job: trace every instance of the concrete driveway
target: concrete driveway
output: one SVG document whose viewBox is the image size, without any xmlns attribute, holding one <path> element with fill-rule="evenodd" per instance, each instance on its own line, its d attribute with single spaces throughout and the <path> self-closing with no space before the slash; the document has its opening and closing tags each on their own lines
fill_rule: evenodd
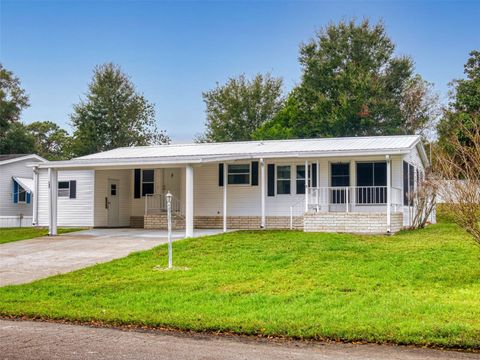
<svg viewBox="0 0 480 360">
<path fill-rule="evenodd" d="M 167 231 L 135 229 L 93 229 L 50 237 L 43 237 L 27 240 L 18 241 L 0 245 L 0 286 L 26 283 L 57 274 L 68 272 L 96 264 L 127 256 L 129 254 L 136 251 L 146 250 L 167 242 Z M 220 230 L 195 230 L 195 236 L 213 235 L 222 231 Z M 184 231 L 173 231 L 173 240 L 184 239 Z"/>
</svg>

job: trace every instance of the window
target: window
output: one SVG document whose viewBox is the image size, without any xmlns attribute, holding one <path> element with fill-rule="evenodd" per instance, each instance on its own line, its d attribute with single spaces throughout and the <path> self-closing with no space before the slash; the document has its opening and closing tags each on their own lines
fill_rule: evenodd
<svg viewBox="0 0 480 360">
<path fill-rule="evenodd" d="M 70 197 L 70 182 L 68 181 L 59 181 L 58 184 L 58 197 Z"/>
<path fill-rule="evenodd" d="M 277 166 L 277 194 L 290 194 L 291 192 L 291 170 L 290 172 L 291 167 L 288 165 L 280 165 L 282 166 Z"/>
<path fill-rule="evenodd" d="M 296 168 L 296 194 L 305 194 L 305 166 L 303 165 L 297 165 Z M 312 167 L 310 164 L 308 167 L 308 174 L 309 172 L 308 181 L 308 186 L 312 186 Z"/>
<path fill-rule="evenodd" d="M 331 186 L 334 187 L 345 187 L 349 186 L 350 182 L 350 164 L 348 163 L 333 163 L 335 164 L 331 164 Z"/>
<path fill-rule="evenodd" d="M 18 203 L 26 203 L 27 201 L 27 197 L 25 189 L 22 186 L 18 185 Z"/>
<path fill-rule="evenodd" d="M 350 163 L 335 163 L 331 165 L 331 187 L 348 187 L 350 184 Z M 341 204 L 346 203 L 346 189 L 331 189 L 331 203 L 336 204 Z"/>
<path fill-rule="evenodd" d="M 414 194 L 413 193 L 415 189 L 415 167 L 412 165 L 404 161 L 403 164 L 403 183 L 404 201 L 404 205 L 406 206 L 410 206 L 411 204 L 410 194 Z"/>
<path fill-rule="evenodd" d="M 360 162 L 356 164 L 357 174 L 357 178 L 356 199 L 358 204 L 373 204 L 371 203 L 382 204 L 387 202 L 387 191 L 386 187 L 387 183 L 387 167 L 386 162 Z"/>
<path fill-rule="evenodd" d="M 231 164 L 233 165 L 228 165 L 228 184 L 231 185 L 229 184 L 239 185 L 250 184 L 250 164 Z"/>
<path fill-rule="evenodd" d="M 111 196 L 116 196 L 117 194 L 117 185 L 115 184 L 111 184 L 111 188 L 110 190 Z"/>
<path fill-rule="evenodd" d="M 154 170 L 143 170 L 142 173 L 142 196 L 153 194 L 154 194 Z M 116 188 L 115 191 L 116 193 Z"/>
</svg>

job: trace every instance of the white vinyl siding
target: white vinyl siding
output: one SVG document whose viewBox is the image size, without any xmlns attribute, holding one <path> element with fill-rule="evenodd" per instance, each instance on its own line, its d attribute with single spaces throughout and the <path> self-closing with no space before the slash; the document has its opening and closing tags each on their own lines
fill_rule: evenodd
<svg viewBox="0 0 480 360">
<path fill-rule="evenodd" d="M 93 226 L 93 206 L 94 170 L 71 170 L 67 171 L 58 171 L 58 182 L 74 180 L 77 180 L 76 198 L 72 199 L 68 197 L 57 197 L 58 205 L 58 226 L 83 226 L 88 227 Z M 48 202 L 49 192 L 48 183 L 49 181 L 47 169 L 39 169 L 38 221 L 40 226 L 48 226 L 49 210 L 49 200 Z"/>
<path fill-rule="evenodd" d="M 13 203 L 13 182 L 12 177 L 15 176 L 33 179 L 33 168 L 26 165 L 38 162 L 38 159 L 28 159 L 0 165 L 0 216 L 18 216 L 21 214 L 24 216 L 32 216 L 32 212 L 33 196 L 30 204 L 24 203 Z"/>
</svg>

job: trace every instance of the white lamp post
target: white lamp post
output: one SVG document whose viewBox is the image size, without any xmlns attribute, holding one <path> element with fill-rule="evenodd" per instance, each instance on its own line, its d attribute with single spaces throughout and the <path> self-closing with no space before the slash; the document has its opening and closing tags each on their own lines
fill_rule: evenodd
<svg viewBox="0 0 480 360">
<path fill-rule="evenodd" d="M 172 223 L 171 218 L 172 214 L 171 209 L 172 194 L 168 191 L 166 195 L 167 207 L 167 216 L 168 248 L 168 268 L 172 270 Z"/>
</svg>

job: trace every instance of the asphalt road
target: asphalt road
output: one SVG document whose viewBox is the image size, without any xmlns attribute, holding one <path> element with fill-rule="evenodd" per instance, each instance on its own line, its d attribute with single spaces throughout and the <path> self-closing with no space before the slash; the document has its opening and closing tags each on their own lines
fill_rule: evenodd
<svg viewBox="0 0 480 360">
<path fill-rule="evenodd" d="M 156 332 L 127 331 L 123 330 L 42 322 L 0 320 L 0 359 L 7 359 L 210 359 L 272 359 L 276 360 L 289 359 L 349 359 L 353 360 L 368 359 L 437 360 L 452 359 L 480 359 L 480 354 L 384 345 L 362 345 L 327 343 L 314 343 L 257 339 L 247 337 L 180 334 Z"/>
</svg>

